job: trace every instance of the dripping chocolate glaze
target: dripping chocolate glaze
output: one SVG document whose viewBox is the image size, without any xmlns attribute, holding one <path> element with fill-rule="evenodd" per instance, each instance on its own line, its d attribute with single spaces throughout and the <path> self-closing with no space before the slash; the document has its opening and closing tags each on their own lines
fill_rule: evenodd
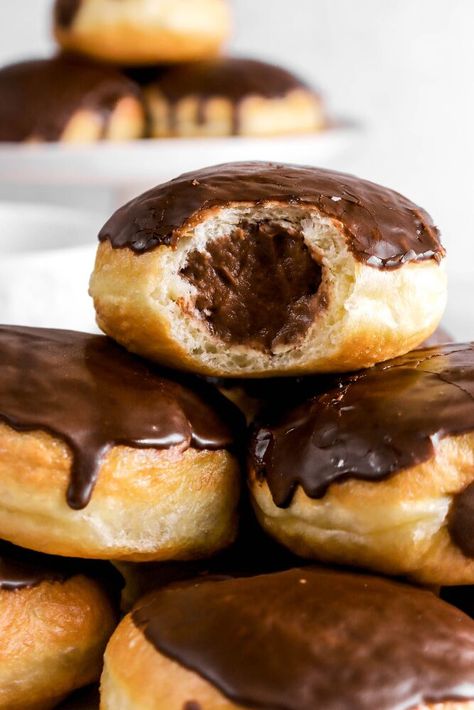
<svg viewBox="0 0 474 710">
<path fill-rule="evenodd" d="M 129 248 L 138 253 L 149 251 L 162 245 L 176 246 L 185 227 L 194 225 L 201 219 L 203 211 L 243 203 L 255 205 L 273 201 L 317 209 L 323 214 L 338 221 L 343 226 L 349 248 L 357 259 L 372 266 L 382 268 L 396 268 L 408 262 L 432 259 L 440 261 L 445 253 L 439 239 L 439 233 L 428 214 L 400 194 L 370 182 L 345 174 L 317 168 L 257 162 L 223 164 L 188 173 L 155 188 L 136 198 L 118 210 L 105 225 L 98 236 L 101 241 L 108 240 L 114 248 Z"/>
<path fill-rule="evenodd" d="M 62 55 L 52 59 L 28 61 L 6 66 L 0 70 L 0 141 L 10 141 L 14 142 L 31 140 L 54 141 L 59 140 L 69 121 L 75 112 L 83 109 L 96 112 L 105 126 L 118 101 L 126 96 L 139 97 L 139 88 L 116 69 L 99 64 L 94 64 L 70 55 Z"/>
<path fill-rule="evenodd" d="M 0 418 L 17 431 L 44 430 L 64 440 L 72 449 L 73 461 L 67 499 L 70 506 L 77 509 L 85 507 L 89 501 L 103 457 L 112 446 L 121 444 L 133 447 L 218 449 L 232 446 L 241 423 L 241 414 L 213 388 L 196 379 L 171 373 L 153 366 L 130 354 L 106 337 L 67 331 L 5 326 L 0 326 Z"/>
<path fill-rule="evenodd" d="M 61 29 L 69 29 L 73 24 L 83 0 L 56 0 L 54 8 L 54 14 L 55 22 Z"/>
<path fill-rule="evenodd" d="M 467 557 L 474 558 L 474 483 L 472 483 L 455 496 L 451 508 L 448 523 L 448 528 L 453 541 L 463 553 Z"/>
<path fill-rule="evenodd" d="M 240 131 L 240 110 L 242 101 L 249 97 L 258 96 L 270 99 L 282 97 L 296 89 L 311 91 L 309 87 L 295 75 L 278 66 L 251 59 L 223 58 L 183 64 L 165 69 L 157 69 L 154 81 L 148 74 L 148 83 L 156 89 L 171 105 L 171 129 L 176 129 L 176 106 L 182 99 L 192 96 L 198 100 L 198 123 L 202 124 L 206 122 L 206 106 L 209 99 L 217 97 L 226 99 L 232 103 L 232 132 L 237 135 Z"/>
<path fill-rule="evenodd" d="M 19 589 L 36 586 L 43 582 L 64 582 L 74 576 L 82 574 L 95 578 L 102 583 L 111 594 L 114 600 L 118 603 L 120 590 L 123 585 L 123 580 L 121 576 L 110 563 L 75 559 L 48 555 L 31 551 L 14 545 L 5 541 L 0 541 L 0 590 L 6 590 L 13 591 Z"/>
<path fill-rule="evenodd" d="M 158 651 L 200 675 L 238 706 L 274 710 L 301 710 L 353 708 L 359 710 L 407 710 L 427 702 L 440 702 L 452 699 L 465 700 L 474 698 L 474 624 L 469 618 L 428 591 L 370 576 L 308 567 L 251 578 L 210 581 L 200 580 L 161 590 L 139 603 L 132 616 L 135 624 Z"/>
<path fill-rule="evenodd" d="M 283 507 L 290 505 L 295 489 L 300 485 L 310 498 L 323 497 L 331 484 L 351 478 L 373 481 L 383 480 L 392 474 L 430 459 L 435 453 L 434 442 L 444 437 L 474 431 L 474 344 L 450 344 L 411 352 L 404 356 L 349 376 L 308 380 L 300 379 L 292 394 L 291 409 L 273 399 L 273 414 L 264 415 L 254 427 L 250 447 L 250 461 L 259 477 L 266 479 L 276 505 Z M 313 396 L 307 394 L 312 386 L 317 391 Z"/>
</svg>

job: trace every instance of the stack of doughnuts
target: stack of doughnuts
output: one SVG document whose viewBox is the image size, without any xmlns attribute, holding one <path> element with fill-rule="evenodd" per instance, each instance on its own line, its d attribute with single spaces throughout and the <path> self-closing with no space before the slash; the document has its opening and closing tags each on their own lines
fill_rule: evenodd
<svg viewBox="0 0 474 710">
<path fill-rule="evenodd" d="M 52 58 L 23 61 L 0 69 L 0 141 L 88 143 L 106 140 L 118 141 L 145 138 L 244 135 L 257 136 L 320 131 L 326 125 L 321 98 L 317 92 L 293 74 L 280 67 L 256 60 L 221 56 L 222 48 L 231 33 L 231 19 L 227 0 L 65 0 L 55 0 L 53 7 L 53 32 L 60 52 Z"/>
<path fill-rule="evenodd" d="M 429 215 L 402 195 L 354 176 L 308 167 L 253 162 L 215 166 L 181 176 L 142 195 L 118 210 L 102 228 L 90 289 L 103 335 L 13 326 L 0 326 L 0 539 L 0 622 L 5 624 L 0 651 L 0 708 L 50 708 L 68 692 L 100 678 L 101 710 L 315 710 L 460 710 L 474 708 L 474 488 L 474 343 L 456 344 L 443 332 L 433 347 L 424 343 L 436 333 L 445 305 L 444 247 Z M 115 629 L 114 595 L 120 574 L 122 619 Z"/>
</svg>

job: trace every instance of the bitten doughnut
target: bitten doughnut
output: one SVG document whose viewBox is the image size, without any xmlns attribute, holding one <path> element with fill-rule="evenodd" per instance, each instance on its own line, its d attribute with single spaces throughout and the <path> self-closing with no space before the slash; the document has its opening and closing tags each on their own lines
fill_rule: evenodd
<svg viewBox="0 0 474 710">
<path fill-rule="evenodd" d="M 0 709 L 5 710 L 46 710 L 53 707 L 69 693 L 98 679 L 102 668 L 102 658 L 106 643 L 117 622 L 116 614 L 106 589 L 80 562 L 41 555 L 0 542 Z"/>
<path fill-rule="evenodd" d="M 139 87 L 124 75 L 112 68 L 86 62 L 76 58 L 62 56 L 51 59 L 27 61 L 0 68 L 0 141 L 17 142 L 49 142 L 86 143 L 104 140 L 128 140 L 143 137 L 145 122 Z"/>
<path fill-rule="evenodd" d="M 193 378 L 179 379 L 134 357 L 105 337 L 66 331 L 1 326 L 0 339 L 0 536 L 18 545 L 53 554 L 92 558 L 143 560 L 190 559 L 210 555 L 230 544 L 235 536 L 240 473 L 235 448 L 241 421 L 239 412 L 213 388 Z"/>
<path fill-rule="evenodd" d="M 185 61 L 216 56 L 230 33 L 230 15 L 227 0 L 119 0 L 56 0 L 54 8 L 54 37 L 64 49 L 84 54 L 97 59 L 120 64 L 136 65 Z"/>
<path fill-rule="evenodd" d="M 435 330 L 445 307 L 446 287 L 439 234 L 427 214 L 398 193 L 352 176 L 316 168 L 253 162 L 225 164 L 192 172 L 150 190 L 118 210 L 100 231 L 100 244 L 90 287 L 100 328 L 129 349 L 173 367 L 221 377 L 257 377 L 359 369 L 415 348 Z"/>
<path fill-rule="evenodd" d="M 228 710 L 238 708 L 300 710 L 356 708 L 360 710 L 405 710 L 412 709 L 461 710 L 474 708 L 474 621 L 427 591 L 373 577 L 309 567 L 244 579 L 196 580 L 160 590 L 141 601 L 117 628 L 107 647 L 101 685 L 102 710 Z"/>
<path fill-rule="evenodd" d="M 178 136 L 182 137 L 205 136 L 245 135 L 255 136 L 316 131 L 324 128 L 325 120 L 322 102 L 319 95 L 295 75 L 278 66 L 255 60 L 239 58 L 221 58 L 212 60 L 180 64 L 166 69 L 158 68 L 146 83 L 145 94 L 151 121 L 151 136 L 156 137 Z"/>
<path fill-rule="evenodd" d="M 279 541 L 301 556 L 369 568 L 386 573 L 409 576 L 429 585 L 474 584 L 474 344 L 453 344 L 418 351 L 351 376 L 336 378 L 331 385 L 315 382 L 316 394 L 310 395 L 302 382 L 300 403 L 287 409 L 274 398 L 273 415 L 269 409 L 253 427 L 249 454 L 250 486 L 256 512 L 263 527 Z"/>
</svg>

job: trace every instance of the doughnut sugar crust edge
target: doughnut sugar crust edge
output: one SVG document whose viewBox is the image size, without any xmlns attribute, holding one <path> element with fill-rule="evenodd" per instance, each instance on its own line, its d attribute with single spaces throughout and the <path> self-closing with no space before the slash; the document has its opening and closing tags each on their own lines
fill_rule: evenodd
<svg viewBox="0 0 474 710">
<path fill-rule="evenodd" d="M 241 415 L 214 391 L 196 383 L 187 385 L 165 376 L 103 337 L 71 332 L 3 326 L 0 330 L 0 356 L 2 379 L 0 407 L 0 536 L 17 544 L 53 554 L 83 557 L 138 560 L 203 558 L 232 542 L 235 534 L 241 473 L 234 448 Z"/>
<path fill-rule="evenodd" d="M 107 648 L 101 684 L 103 710 L 118 708 L 125 710 L 195 710 L 224 710 L 251 707 L 309 710 L 315 707 L 333 708 L 350 707 L 373 710 L 437 708 L 441 710 L 473 708 L 472 651 L 473 621 L 429 592 L 374 577 L 308 567 L 245 579 L 198 580 L 161 590 L 143 599 L 118 627 Z M 341 673 L 350 664 L 355 673 Z"/>
<path fill-rule="evenodd" d="M 474 344 L 451 344 L 416 351 L 351 376 L 329 378 L 329 382 L 302 383 L 300 395 L 288 407 L 276 397 L 272 400 L 273 412 L 269 408 L 254 425 L 249 452 L 249 481 L 256 514 L 265 530 L 294 552 L 304 557 L 344 564 L 352 564 L 395 575 L 407 575 L 423 583 L 445 585 L 474 583 L 473 525 L 469 522 L 474 518 L 473 474 L 474 468 Z"/>
<path fill-rule="evenodd" d="M 228 3 L 224 0 L 119 0 L 56 0 L 54 11 L 54 35 L 61 47 L 100 60 L 125 65 L 135 65 L 176 62 L 204 59 L 215 56 L 229 36 L 231 23 Z"/>
<path fill-rule="evenodd" d="M 217 376 L 251 377 L 353 370 L 393 357 L 416 347 L 435 330 L 445 307 L 446 283 L 442 262 L 444 251 L 437 231 L 427 213 L 397 193 L 355 177 L 322 169 L 254 162 L 221 165 L 189 173 L 145 193 L 118 210 L 102 229 L 96 263 L 90 286 L 100 328 L 131 350 L 171 366 Z"/>
</svg>

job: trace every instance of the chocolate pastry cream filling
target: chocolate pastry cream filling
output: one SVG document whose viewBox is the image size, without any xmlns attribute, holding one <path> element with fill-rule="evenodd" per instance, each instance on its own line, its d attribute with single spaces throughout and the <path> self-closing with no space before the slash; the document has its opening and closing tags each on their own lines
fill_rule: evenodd
<svg viewBox="0 0 474 710">
<path fill-rule="evenodd" d="M 292 345 L 305 335 L 323 301 L 318 294 L 322 278 L 322 269 L 313 256 L 297 228 L 264 221 L 256 224 L 242 223 L 228 236 L 222 236 L 208 242 L 205 251 L 192 250 L 180 274 L 196 288 L 195 307 L 206 321 L 212 333 L 228 344 L 243 344 L 265 351 L 272 351 L 279 346 Z"/>
</svg>

